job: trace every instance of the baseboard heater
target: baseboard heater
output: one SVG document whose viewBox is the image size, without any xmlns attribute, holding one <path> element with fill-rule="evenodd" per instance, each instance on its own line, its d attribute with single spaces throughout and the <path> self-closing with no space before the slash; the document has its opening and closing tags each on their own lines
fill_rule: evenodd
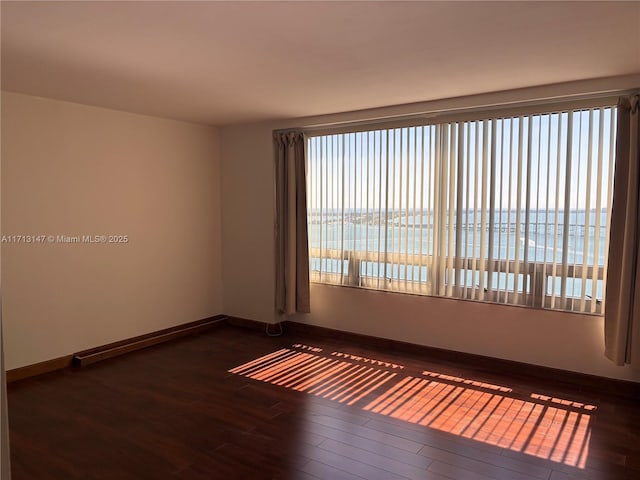
<svg viewBox="0 0 640 480">
<path fill-rule="evenodd" d="M 224 315 L 219 315 L 209 318 L 173 327 L 101 346 L 73 354 L 72 365 L 78 367 L 83 367 L 104 360 L 162 343 L 181 337 L 190 335 L 204 331 L 209 329 L 216 325 L 226 321 L 228 317 Z"/>
</svg>

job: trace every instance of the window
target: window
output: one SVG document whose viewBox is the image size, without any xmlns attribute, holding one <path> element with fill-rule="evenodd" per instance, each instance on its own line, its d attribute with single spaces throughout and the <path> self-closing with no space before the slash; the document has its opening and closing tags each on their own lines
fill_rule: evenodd
<svg viewBox="0 0 640 480">
<path fill-rule="evenodd" d="M 615 106 L 584 109 L 322 135 L 307 136 L 307 193 L 311 281 L 358 287 L 591 313 L 603 315 L 612 189 L 615 128 Z"/>
</svg>

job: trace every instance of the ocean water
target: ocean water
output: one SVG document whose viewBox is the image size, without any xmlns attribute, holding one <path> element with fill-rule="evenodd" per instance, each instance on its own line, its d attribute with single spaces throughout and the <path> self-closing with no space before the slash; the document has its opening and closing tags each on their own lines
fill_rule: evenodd
<svg viewBox="0 0 640 480">
<path fill-rule="evenodd" d="M 448 254 L 449 236 L 453 240 L 452 255 L 459 249 L 460 256 L 470 258 L 491 257 L 495 259 L 553 263 L 581 266 L 604 266 L 607 255 L 607 214 L 604 210 L 591 210 L 550 211 L 542 210 L 526 212 L 508 211 L 496 212 L 491 224 L 489 212 L 485 212 L 485 249 L 481 252 L 481 211 L 463 211 L 458 246 L 457 215 L 453 215 L 452 225 L 443 224 L 445 255 Z M 350 210 L 346 211 L 311 211 L 308 217 L 310 247 L 362 252 L 382 252 L 434 255 L 434 214 L 428 211 L 390 212 Z M 425 281 L 429 274 L 428 267 L 384 264 L 380 262 L 362 262 L 360 275 Z M 568 296 L 581 296 L 584 288 L 586 296 L 601 299 L 603 292 L 603 282 L 570 278 L 567 282 L 566 291 Z M 508 272 L 495 272 L 491 281 L 492 288 L 513 290 L 524 291 L 526 280 L 524 275 L 517 276 Z M 347 261 L 311 258 L 311 270 L 336 273 L 347 272 Z M 467 271 L 462 275 L 462 286 L 478 285 L 480 272 Z M 561 283 L 558 277 L 548 277 L 546 292 L 560 294 Z M 490 233 L 494 242 L 489 245 Z"/>
</svg>

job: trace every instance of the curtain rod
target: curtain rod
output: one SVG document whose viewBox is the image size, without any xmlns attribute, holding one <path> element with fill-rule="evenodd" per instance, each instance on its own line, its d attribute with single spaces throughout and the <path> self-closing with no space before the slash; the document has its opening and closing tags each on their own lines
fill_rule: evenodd
<svg viewBox="0 0 640 480">
<path fill-rule="evenodd" d="M 593 92 L 562 95 L 533 97 L 528 99 L 508 100 L 497 102 L 480 101 L 479 97 L 500 93 L 507 93 L 516 91 L 497 92 L 433 100 L 411 104 L 394 105 L 323 115 L 328 116 L 338 115 L 343 116 L 351 116 L 366 115 L 366 112 L 372 112 L 371 116 L 356 119 L 338 120 L 330 122 L 301 124 L 301 126 L 273 130 L 275 132 L 302 131 L 312 133 L 321 130 L 341 129 L 394 122 L 419 121 L 429 120 L 446 115 L 461 115 L 467 113 L 477 113 L 534 106 L 542 106 L 566 104 L 573 102 L 586 102 L 590 100 L 607 100 L 615 104 L 619 96 L 640 94 L 640 88 L 636 87 L 629 89 L 615 89 L 601 90 Z M 384 110 L 388 110 L 401 108 L 410 109 L 412 105 L 416 108 L 426 104 L 427 108 L 409 113 L 383 114 Z M 465 106 L 437 107 L 437 104 L 445 102 L 465 102 L 470 102 Z M 428 108 L 428 104 L 435 104 L 433 108 Z M 376 110 L 379 114 L 373 114 Z M 474 98 L 477 103 L 473 104 Z"/>
<path fill-rule="evenodd" d="M 536 106 L 567 106 L 574 102 L 602 101 L 611 103 L 615 105 L 619 96 L 631 95 L 640 93 L 640 87 L 631 89 L 615 89 L 603 90 L 595 92 L 530 98 L 525 100 L 508 100 L 500 102 L 479 102 L 475 104 L 454 107 L 430 108 L 410 113 L 401 113 L 386 115 L 380 114 L 362 118 L 320 123 L 310 123 L 295 127 L 273 130 L 279 133 L 293 131 L 301 131 L 312 133 L 322 130 L 330 131 L 334 129 L 362 128 L 363 126 L 398 122 L 427 121 L 444 116 L 461 115 L 473 113 L 496 112 L 502 110 Z M 328 115 L 339 115 L 344 116 L 365 115 L 369 111 L 402 108 L 410 109 L 412 104 L 399 105 L 360 110 Z M 479 94 L 474 96 L 458 97 L 423 102 L 419 104 L 437 103 L 470 100 L 476 97 L 489 95 L 487 94 Z"/>
<path fill-rule="evenodd" d="M 514 108 L 530 106 L 536 106 L 605 99 L 622 96 L 640 93 L 640 89 L 633 89 L 621 90 L 605 90 L 596 92 L 531 98 L 526 100 L 517 100 L 497 102 L 482 103 L 457 107 L 433 108 L 411 113 L 390 115 L 380 115 L 354 120 L 349 120 L 303 125 L 302 129 L 326 128 L 334 126 L 339 127 L 366 122 L 372 123 L 399 120 L 405 120 L 431 118 L 444 114 L 470 113 L 505 108 Z M 410 107 L 411 104 L 401 105 L 362 110 L 346 113 L 344 115 L 363 113 L 368 111 L 389 108 Z M 431 103 L 452 101 L 475 98 L 472 96 L 433 100 L 425 103 Z"/>
</svg>

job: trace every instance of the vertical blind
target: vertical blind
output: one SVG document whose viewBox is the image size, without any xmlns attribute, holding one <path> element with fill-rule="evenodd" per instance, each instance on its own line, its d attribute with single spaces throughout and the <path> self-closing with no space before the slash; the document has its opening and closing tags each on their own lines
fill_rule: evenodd
<svg viewBox="0 0 640 480">
<path fill-rule="evenodd" d="M 615 106 L 510 117 L 354 132 L 307 137 L 307 192 L 311 281 L 317 282 L 601 314 L 604 310 L 615 135 Z"/>
</svg>

